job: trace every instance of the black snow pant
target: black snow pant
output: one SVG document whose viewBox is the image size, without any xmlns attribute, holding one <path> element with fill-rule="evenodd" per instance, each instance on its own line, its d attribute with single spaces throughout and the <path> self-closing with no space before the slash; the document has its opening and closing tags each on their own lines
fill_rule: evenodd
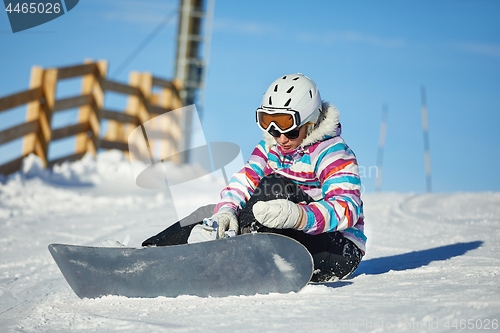
<svg viewBox="0 0 500 333">
<path fill-rule="evenodd" d="M 343 236 L 342 232 L 337 232 L 325 233 L 314 235 L 307 234 L 299 230 L 291 229 L 275 229 L 264 227 L 255 219 L 252 208 L 255 203 L 259 201 L 267 201 L 277 199 L 286 199 L 296 203 L 304 202 L 309 203 L 315 201 L 298 186 L 289 179 L 278 174 L 272 174 L 263 178 L 260 182 L 253 195 L 249 200 L 239 216 L 240 229 L 242 233 L 250 232 L 256 230 L 259 232 L 271 232 L 287 236 L 296 240 L 305 246 L 309 251 L 313 257 L 315 270 L 312 281 L 317 282 L 333 281 L 344 278 L 355 270 L 359 264 L 363 256 L 363 252 L 351 241 Z"/>
<path fill-rule="evenodd" d="M 345 277 L 355 270 L 363 257 L 363 252 L 351 241 L 343 236 L 341 232 L 324 233 L 316 235 L 311 235 L 295 229 L 275 229 L 264 227 L 255 219 L 252 208 L 257 201 L 267 201 L 277 199 L 286 199 L 296 203 L 303 202 L 308 203 L 315 201 L 292 181 L 277 174 L 272 174 L 263 178 L 239 215 L 240 233 L 248 233 L 254 231 L 275 233 L 287 236 L 296 240 L 305 246 L 313 257 L 315 270 L 311 281 L 318 282 L 336 281 Z M 197 223 L 184 226 L 181 220 L 165 230 L 143 242 L 141 246 L 165 246 L 182 244 L 186 243 L 192 229 Z M 194 213 L 200 222 L 205 217 L 209 217 L 214 205 L 201 207 Z"/>
</svg>

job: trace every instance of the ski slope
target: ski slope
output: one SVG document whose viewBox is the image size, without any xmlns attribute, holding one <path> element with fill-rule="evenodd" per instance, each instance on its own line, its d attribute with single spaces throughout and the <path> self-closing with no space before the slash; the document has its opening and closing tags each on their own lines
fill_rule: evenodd
<svg viewBox="0 0 500 333">
<path fill-rule="evenodd" d="M 3 332 L 235 332 L 397 332 L 404 331 L 427 332 L 446 332 L 467 328 L 472 331 L 497 330 L 500 311 L 500 193 L 448 193 L 438 194 L 388 193 L 364 195 L 368 240 L 368 252 L 358 270 L 348 279 L 332 284 L 309 285 L 298 293 L 216 298 L 201 298 L 187 295 L 175 298 L 135 299 L 113 296 L 81 300 L 71 290 L 49 254 L 46 246 L 51 243 L 68 243 L 84 245 L 101 245 L 106 238 L 122 240 L 131 235 L 130 246 L 138 246 L 146 238 L 162 230 L 177 220 L 171 201 L 165 192 L 141 189 L 135 185 L 129 166 L 121 153 L 113 151 L 99 155 L 97 160 L 87 155 L 83 160 L 62 166 L 51 172 L 43 170 L 35 157 L 26 159 L 23 171 L 0 180 L 0 322 Z M 200 206 L 208 203 L 207 189 L 221 186 L 221 178 L 205 176 L 195 188 L 186 188 L 186 198 Z M 180 170 L 172 165 L 169 172 L 196 172 L 187 168 Z"/>
</svg>

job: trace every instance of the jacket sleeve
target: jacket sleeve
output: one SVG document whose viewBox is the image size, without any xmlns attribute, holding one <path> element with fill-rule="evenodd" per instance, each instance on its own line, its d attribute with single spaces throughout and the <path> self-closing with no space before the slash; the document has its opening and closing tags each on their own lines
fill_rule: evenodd
<svg viewBox="0 0 500 333">
<path fill-rule="evenodd" d="M 239 213 L 254 192 L 260 181 L 264 176 L 264 169 L 267 164 L 267 148 L 264 140 L 262 140 L 254 149 L 250 157 L 241 170 L 232 176 L 228 184 L 221 192 L 221 199 L 214 209 L 215 212 L 228 209 L 232 210 L 236 213 Z"/>
<path fill-rule="evenodd" d="M 304 205 L 300 205 L 304 208 L 306 215 L 306 223 L 303 231 L 310 234 L 318 234 L 326 232 L 340 231 L 354 226 L 362 215 L 361 189 L 361 185 L 356 158 L 354 154 L 344 142 L 341 141 L 327 147 L 320 153 L 315 167 L 315 171 L 320 181 L 323 199 Z"/>
</svg>

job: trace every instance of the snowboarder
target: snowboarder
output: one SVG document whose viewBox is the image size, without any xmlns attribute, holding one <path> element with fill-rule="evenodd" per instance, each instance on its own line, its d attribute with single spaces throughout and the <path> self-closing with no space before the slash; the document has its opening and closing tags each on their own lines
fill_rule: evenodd
<svg viewBox="0 0 500 333">
<path fill-rule="evenodd" d="M 344 278 L 357 268 L 365 252 L 365 243 L 363 205 L 361 198 L 361 184 L 355 155 L 341 137 L 341 125 L 339 121 L 339 112 L 333 105 L 322 101 L 316 84 L 308 77 L 300 73 L 281 76 L 271 84 L 263 96 L 262 103 L 256 111 L 257 124 L 264 132 L 264 138 L 257 145 L 244 167 L 230 179 L 228 186 L 222 190 L 220 198 L 209 221 L 218 221 L 218 238 L 224 238 L 229 230 L 239 233 L 247 233 L 252 231 L 278 233 L 295 239 L 304 245 L 313 256 L 315 269 L 312 281 L 318 282 L 333 281 Z M 191 232 L 203 232 L 203 228 L 192 226 L 182 227 L 178 224 L 143 242 L 143 246 L 161 246 L 185 243 Z"/>
</svg>

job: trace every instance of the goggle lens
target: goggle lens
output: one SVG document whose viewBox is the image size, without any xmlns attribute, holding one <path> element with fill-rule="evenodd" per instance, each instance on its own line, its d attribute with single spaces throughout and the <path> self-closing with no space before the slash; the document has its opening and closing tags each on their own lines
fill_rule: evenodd
<svg viewBox="0 0 500 333">
<path fill-rule="evenodd" d="M 268 128 L 273 122 L 277 126 L 284 131 L 293 127 L 294 125 L 294 119 L 292 115 L 284 113 L 279 113 L 271 114 L 263 112 L 259 112 L 258 115 L 259 122 L 262 128 Z"/>
<path fill-rule="evenodd" d="M 262 130 L 267 131 L 273 127 L 280 132 L 283 133 L 294 129 L 300 125 L 300 115 L 297 111 L 291 110 L 270 110 L 259 108 L 257 111 L 257 122 L 259 126 Z"/>
</svg>

